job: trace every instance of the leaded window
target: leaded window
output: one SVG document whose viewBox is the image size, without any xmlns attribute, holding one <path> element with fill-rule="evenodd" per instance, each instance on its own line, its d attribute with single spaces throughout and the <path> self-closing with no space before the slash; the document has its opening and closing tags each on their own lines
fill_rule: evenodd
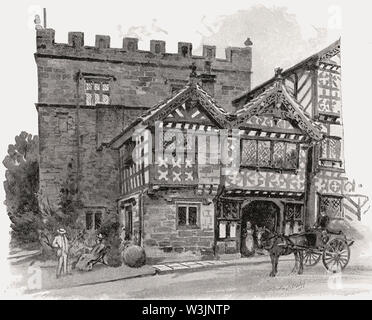
<svg viewBox="0 0 372 320">
<path fill-rule="evenodd" d="M 244 166 L 268 168 L 281 169 L 298 169 L 299 151 L 298 146 L 294 143 L 280 141 L 258 140 L 242 140 L 241 157 L 241 164 Z"/>
<path fill-rule="evenodd" d="M 285 143 L 283 142 L 278 142 L 274 144 L 273 157 L 273 166 L 277 168 L 279 168 L 284 167 L 285 159 Z"/>
<path fill-rule="evenodd" d="M 110 104 L 110 87 L 109 82 L 108 80 L 92 79 L 86 79 L 85 82 L 85 91 L 86 105 L 93 106 L 97 104 L 106 104 L 106 105 Z"/>
<path fill-rule="evenodd" d="M 320 196 L 320 200 L 319 207 L 320 213 L 325 213 L 328 217 L 333 218 L 339 218 L 337 219 L 343 218 L 343 214 L 342 197 L 330 196 Z"/>
<path fill-rule="evenodd" d="M 286 203 L 285 206 L 285 220 L 288 221 L 302 221 L 303 219 L 303 206 L 302 204 L 294 203 Z"/>
<path fill-rule="evenodd" d="M 328 137 L 323 139 L 321 143 L 320 154 L 322 159 L 326 159 L 330 160 L 339 161 L 341 158 L 341 140 L 336 138 L 335 138 Z"/>
<path fill-rule="evenodd" d="M 193 157 L 193 153 L 195 150 L 195 144 L 196 138 L 195 134 L 189 133 L 187 131 L 183 131 L 171 129 L 166 129 L 160 137 L 162 143 L 163 149 L 164 154 L 168 157 L 170 156 L 175 158 L 177 155 L 177 150 L 182 153 L 183 152 L 184 159 L 188 158 L 188 153 Z"/>
<path fill-rule="evenodd" d="M 255 140 L 243 140 L 242 143 L 242 153 L 241 160 L 243 165 L 254 166 L 256 165 L 257 161 L 257 141 Z"/>
<path fill-rule="evenodd" d="M 286 143 L 285 145 L 286 149 L 285 154 L 285 163 L 284 167 L 288 169 L 293 169 L 297 168 L 298 156 L 298 152 L 296 144 L 292 143 Z"/>
<path fill-rule="evenodd" d="M 270 147 L 270 141 L 257 141 L 258 145 L 258 152 L 257 165 L 260 167 L 269 167 L 270 165 L 271 160 L 270 157 L 271 152 Z"/>
</svg>

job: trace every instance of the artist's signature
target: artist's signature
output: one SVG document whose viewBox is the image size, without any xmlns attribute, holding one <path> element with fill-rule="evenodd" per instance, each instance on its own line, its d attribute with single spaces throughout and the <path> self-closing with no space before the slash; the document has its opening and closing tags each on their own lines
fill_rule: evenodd
<svg viewBox="0 0 372 320">
<path fill-rule="evenodd" d="M 303 281 L 295 281 L 291 280 L 285 283 L 286 284 L 281 284 L 275 287 L 274 289 L 277 290 L 286 290 L 284 291 L 296 290 L 303 289 L 305 286 L 305 282 Z"/>
</svg>

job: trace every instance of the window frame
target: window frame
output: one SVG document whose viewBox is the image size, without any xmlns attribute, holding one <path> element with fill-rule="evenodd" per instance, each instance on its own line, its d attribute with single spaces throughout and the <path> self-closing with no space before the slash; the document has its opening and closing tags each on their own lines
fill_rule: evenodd
<svg viewBox="0 0 372 320">
<path fill-rule="evenodd" d="M 176 229 L 200 229 L 200 215 L 201 203 L 195 202 L 176 202 Z M 196 220 L 196 224 L 194 225 L 190 225 L 189 222 L 189 208 L 192 207 L 196 207 L 197 209 L 196 213 L 197 215 Z M 186 207 L 186 224 L 184 225 L 180 225 L 179 222 L 179 210 L 177 210 L 181 207 Z"/>
<path fill-rule="evenodd" d="M 340 202 L 340 217 L 330 216 L 326 213 L 327 216 L 332 220 L 344 220 L 345 218 L 344 204 L 343 201 L 344 197 L 340 195 L 321 194 L 318 194 L 318 215 L 322 214 L 321 213 L 322 203 L 322 199 L 326 198 L 330 198 L 339 200 Z"/>
<path fill-rule="evenodd" d="M 293 222 L 298 221 L 304 223 L 304 204 L 301 202 L 285 202 L 284 205 L 284 220 L 283 218 L 284 223 L 290 222 L 293 221 Z M 289 205 L 290 207 L 291 205 L 294 206 L 300 206 L 300 218 L 296 218 L 294 214 L 290 219 L 289 219 L 287 215 Z"/>
<path fill-rule="evenodd" d="M 111 80 L 110 78 L 100 77 L 84 77 L 84 88 L 85 100 L 85 104 L 89 106 L 96 106 L 97 104 L 110 105 L 111 103 Z M 107 94 L 108 98 L 108 102 L 106 103 L 105 104 L 102 100 L 102 96 Z M 87 94 L 90 94 L 92 99 L 90 104 L 87 103 Z M 98 93 L 99 95 L 99 102 L 95 101 L 95 94 Z M 107 84 L 108 86 L 108 90 L 103 90 L 103 84 Z M 99 84 L 99 91 L 95 90 L 95 84 Z M 87 84 L 89 84 L 89 82 L 92 86 L 91 89 L 87 89 Z"/>
<path fill-rule="evenodd" d="M 96 209 L 90 209 L 86 211 L 85 212 L 85 229 L 88 231 L 97 231 L 102 225 L 103 218 L 103 214 L 102 210 Z M 88 215 L 91 215 L 91 226 L 92 227 L 88 228 L 87 219 Z M 101 225 L 97 226 L 97 216 L 99 216 L 100 224 Z"/>
<path fill-rule="evenodd" d="M 319 147 L 319 160 L 324 161 L 338 162 L 342 163 L 342 141 L 341 137 L 331 136 L 327 136 L 320 142 Z M 332 158 L 330 155 L 330 140 L 332 140 L 336 141 L 339 145 L 339 157 L 337 158 Z M 326 146 L 326 153 L 325 151 L 326 156 L 324 158 L 323 155 L 323 145 L 324 141 L 327 141 Z"/>
<path fill-rule="evenodd" d="M 247 138 L 242 138 L 240 144 L 241 149 L 240 154 L 241 161 L 240 166 L 242 168 L 255 169 L 253 170 L 266 169 L 273 170 L 282 172 L 283 171 L 295 172 L 299 169 L 300 155 L 300 144 L 294 141 L 293 142 L 284 140 L 260 139 L 255 138 L 251 139 Z M 244 141 L 254 141 L 256 144 L 256 157 L 254 165 L 248 164 L 243 164 L 243 147 Z M 258 146 L 260 141 L 268 141 L 270 144 L 270 157 L 268 166 L 258 166 Z M 274 148 L 275 143 L 284 143 L 284 165 L 281 167 L 273 166 Z M 286 159 L 287 152 L 287 148 L 288 144 L 295 144 L 296 156 L 297 154 L 295 167 L 291 168 L 287 166 L 287 157 Z"/>
</svg>

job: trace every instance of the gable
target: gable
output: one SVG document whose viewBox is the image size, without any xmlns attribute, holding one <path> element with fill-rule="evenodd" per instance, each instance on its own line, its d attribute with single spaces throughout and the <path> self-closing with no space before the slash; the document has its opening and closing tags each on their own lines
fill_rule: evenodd
<svg viewBox="0 0 372 320">
<path fill-rule="evenodd" d="M 195 123 L 207 125 L 215 125 L 215 121 L 213 121 L 213 117 L 211 120 L 211 115 L 209 115 L 197 101 L 192 101 L 189 99 L 177 107 L 172 111 L 168 114 L 164 120 L 166 122 L 170 122 Z"/>
<path fill-rule="evenodd" d="M 297 127 L 312 139 L 319 140 L 322 138 L 322 134 L 314 121 L 313 121 L 302 111 L 301 106 L 286 89 L 281 80 L 278 80 L 269 88 L 248 103 L 236 112 L 236 119 L 234 122 L 234 126 L 241 128 L 245 126 L 246 123 L 263 120 L 267 121 L 266 123 L 270 125 L 269 119 L 272 118 L 274 125 L 274 118 L 279 123 L 281 119 L 290 123 L 292 127 Z M 286 125 L 284 121 L 282 125 Z M 270 117 L 265 119 L 268 115 Z"/>
<path fill-rule="evenodd" d="M 141 117 L 141 124 L 146 126 L 151 125 L 156 121 L 174 121 L 195 123 L 199 123 L 207 125 L 214 125 L 221 128 L 229 124 L 226 118 L 228 114 L 222 107 L 218 106 L 211 96 L 197 84 L 188 84 L 185 88 L 180 90 L 175 96 L 149 110 L 145 115 Z"/>
</svg>

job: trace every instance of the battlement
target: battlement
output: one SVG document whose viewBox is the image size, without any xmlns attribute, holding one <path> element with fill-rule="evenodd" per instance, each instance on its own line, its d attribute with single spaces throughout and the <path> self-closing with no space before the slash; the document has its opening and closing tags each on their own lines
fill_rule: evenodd
<svg viewBox="0 0 372 320">
<path fill-rule="evenodd" d="M 202 56 L 197 56 L 192 54 L 192 43 L 184 42 L 178 42 L 178 53 L 172 53 L 166 52 L 166 42 L 161 40 L 150 40 L 150 51 L 138 50 L 138 38 L 123 37 L 123 44 L 122 48 L 110 48 L 110 36 L 106 35 L 95 35 L 95 46 L 88 46 L 84 44 L 84 32 L 68 32 L 68 43 L 55 43 L 55 29 L 40 29 L 36 31 L 36 45 L 37 49 L 36 56 L 45 56 L 59 58 L 96 61 L 110 61 L 116 63 L 132 61 L 134 63 L 149 63 L 153 62 L 160 63 L 165 63 L 189 66 L 191 60 L 195 63 L 199 70 L 204 70 L 210 67 L 211 63 L 213 71 L 224 70 L 250 72 L 252 64 L 252 52 L 251 43 L 245 47 L 229 47 L 225 49 L 226 55 L 225 59 L 216 58 L 216 46 L 203 45 Z"/>
</svg>

